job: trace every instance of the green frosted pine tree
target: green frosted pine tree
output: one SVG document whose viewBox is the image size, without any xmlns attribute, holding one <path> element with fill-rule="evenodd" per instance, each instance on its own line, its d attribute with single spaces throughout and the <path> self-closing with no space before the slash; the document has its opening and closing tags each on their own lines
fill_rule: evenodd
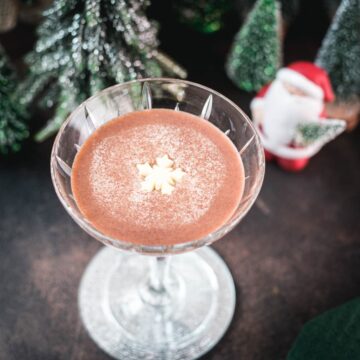
<svg viewBox="0 0 360 360">
<path fill-rule="evenodd" d="M 334 90 L 339 101 L 348 101 L 360 97 L 360 0 L 343 0 L 338 9 L 331 25 L 324 39 L 316 59 L 316 64 L 327 70 L 331 79 Z"/>
<path fill-rule="evenodd" d="M 0 115 L 1 113 L 0 122 L 0 154 L 5 154 L 18 151 L 21 147 L 21 142 L 28 137 L 28 130 L 26 122 L 26 118 L 24 109 L 15 97 L 17 79 L 16 78 L 13 69 L 10 67 L 9 62 L 2 48 L 0 48 Z"/>
<path fill-rule="evenodd" d="M 226 71 L 230 79 L 240 88 L 247 91 L 257 91 L 264 85 L 274 79 L 277 71 L 281 64 L 281 43 L 279 34 L 280 30 L 280 11 L 278 2 L 275 0 L 257 0 L 253 8 L 241 29 L 235 37 L 234 42 L 227 59 L 226 67 Z"/>
<path fill-rule="evenodd" d="M 186 73 L 167 57 L 158 52 L 157 25 L 147 19 L 145 12 L 149 2 L 145 0 L 54 0 L 53 5 L 44 12 L 44 21 L 38 28 L 38 40 L 34 51 L 29 54 L 26 59 L 29 66 L 29 73 L 25 81 L 20 88 L 21 98 L 25 105 L 36 102 L 42 107 L 53 109 L 54 114 L 47 124 L 36 136 L 36 140 L 41 141 L 57 131 L 69 113 L 79 104 L 93 94 L 111 85 L 142 77 L 153 77 L 165 75 L 185 77 Z"/>
<path fill-rule="evenodd" d="M 300 0 L 278 0 L 280 1 L 281 9 L 281 13 L 286 23 L 290 23 L 296 16 L 298 14 L 300 6 Z M 256 1 L 257 0 L 237 0 L 236 3 L 242 14 L 247 14 L 251 9 Z"/>
</svg>

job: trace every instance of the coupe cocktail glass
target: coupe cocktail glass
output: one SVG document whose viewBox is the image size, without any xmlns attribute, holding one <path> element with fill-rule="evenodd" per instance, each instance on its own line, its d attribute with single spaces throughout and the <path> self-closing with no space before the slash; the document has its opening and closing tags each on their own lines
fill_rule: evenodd
<svg viewBox="0 0 360 360">
<path fill-rule="evenodd" d="M 106 352 L 117 359 L 186 359 L 197 358 L 215 345 L 223 335 L 231 321 L 235 306 L 235 290 L 232 277 L 226 265 L 215 251 L 206 246 L 223 237 L 242 219 L 252 206 L 261 188 L 265 168 L 264 153 L 258 136 L 251 122 L 239 107 L 219 93 L 204 86 L 182 80 L 155 78 L 133 81 L 108 88 L 87 100 L 71 113 L 56 137 L 51 156 L 51 173 L 56 192 L 65 209 L 80 227 L 93 237 L 106 245 L 89 264 L 83 276 L 79 291 L 79 304 L 82 320 L 92 339 Z M 203 238 L 174 245 L 158 246 L 140 245 L 107 236 L 99 231 L 81 214 L 73 197 L 71 186 L 71 174 L 74 158 L 84 142 L 98 127 L 110 120 L 130 112 L 153 108 L 165 108 L 188 112 L 208 120 L 224 132 L 231 140 L 239 151 L 245 170 L 245 190 L 238 207 L 230 220 L 219 229 Z"/>
</svg>

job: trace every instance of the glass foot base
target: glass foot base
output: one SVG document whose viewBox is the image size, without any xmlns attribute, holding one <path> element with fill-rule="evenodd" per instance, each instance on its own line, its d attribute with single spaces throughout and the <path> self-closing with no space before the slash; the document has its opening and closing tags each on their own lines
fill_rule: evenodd
<svg viewBox="0 0 360 360">
<path fill-rule="evenodd" d="M 79 304 L 82 320 L 88 332 L 97 345 L 114 358 L 131 360 L 135 359 L 160 360 L 195 359 L 210 350 L 221 338 L 227 329 L 233 316 L 235 305 L 235 290 L 232 277 L 226 265 L 212 248 L 205 247 L 195 251 L 179 255 L 171 256 L 168 285 L 169 295 L 162 305 L 151 305 L 143 291 L 149 272 L 150 258 L 130 253 L 122 252 L 109 248 L 102 249 L 89 264 L 83 276 L 79 291 Z"/>
</svg>

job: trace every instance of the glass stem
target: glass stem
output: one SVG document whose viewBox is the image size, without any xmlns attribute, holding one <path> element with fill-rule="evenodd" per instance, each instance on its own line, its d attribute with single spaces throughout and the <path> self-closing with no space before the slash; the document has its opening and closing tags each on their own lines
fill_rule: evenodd
<svg viewBox="0 0 360 360">
<path fill-rule="evenodd" d="M 169 258 L 167 257 L 156 257 L 151 259 L 151 266 L 150 273 L 149 286 L 155 291 L 159 293 L 166 292 L 166 290 L 165 283 L 168 275 L 169 265 Z"/>
<path fill-rule="evenodd" d="M 170 257 L 155 257 L 150 259 L 150 272 L 148 280 L 142 292 L 142 297 L 144 301 L 149 303 L 155 306 L 162 306 L 168 304 L 170 300 L 169 294 L 166 285 L 169 273 L 169 267 Z"/>
</svg>

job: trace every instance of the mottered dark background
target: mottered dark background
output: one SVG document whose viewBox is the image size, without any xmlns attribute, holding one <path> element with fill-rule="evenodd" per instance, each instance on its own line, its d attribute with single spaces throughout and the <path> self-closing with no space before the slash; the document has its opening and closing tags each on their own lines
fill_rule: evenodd
<svg viewBox="0 0 360 360">
<path fill-rule="evenodd" d="M 305 322 L 324 311 L 360 295 L 360 270 L 360 130 L 352 132 L 344 134 L 328 145 L 312 159 L 309 166 L 300 174 L 285 173 L 272 164 L 268 164 L 263 188 L 254 207 L 234 231 L 213 245 L 230 267 L 235 281 L 237 293 L 237 306 L 232 324 L 220 343 L 202 358 L 210 359 L 283 360 L 291 345 Z M 22 153 L 0 160 L 0 359 L 72 359 L 110 359 L 89 338 L 79 319 L 77 304 L 78 285 L 86 265 L 101 246 L 81 230 L 67 215 L 56 197 L 50 178 L 49 161 L 52 139 L 41 144 L 27 143 Z M 188 69 L 190 80 L 202 83 L 223 93 L 249 113 L 249 104 L 252 95 L 239 91 L 226 77 L 223 68 L 225 57 L 234 34 L 240 26 L 240 19 L 236 11 L 228 15 L 225 28 L 216 34 L 208 35 L 199 34 L 177 23 L 168 1 L 154 1 L 149 13 L 161 23 L 160 39 L 164 50 Z M 320 1 L 302 1 L 301 12 L 287 30 L 284 53 L 285 63 L 299 59 L 312 60 L 330 21 Z M 21 24 L 15 29 L 0 36 L 0 41 L 23 73 L 24 68 L 21 62 L 22 55 L 31 49 L 36 38 L 33 26 Z M 30 127 L 35 131 L 45 120 L 44 114 L 34 114 Z"/>
</svg>

